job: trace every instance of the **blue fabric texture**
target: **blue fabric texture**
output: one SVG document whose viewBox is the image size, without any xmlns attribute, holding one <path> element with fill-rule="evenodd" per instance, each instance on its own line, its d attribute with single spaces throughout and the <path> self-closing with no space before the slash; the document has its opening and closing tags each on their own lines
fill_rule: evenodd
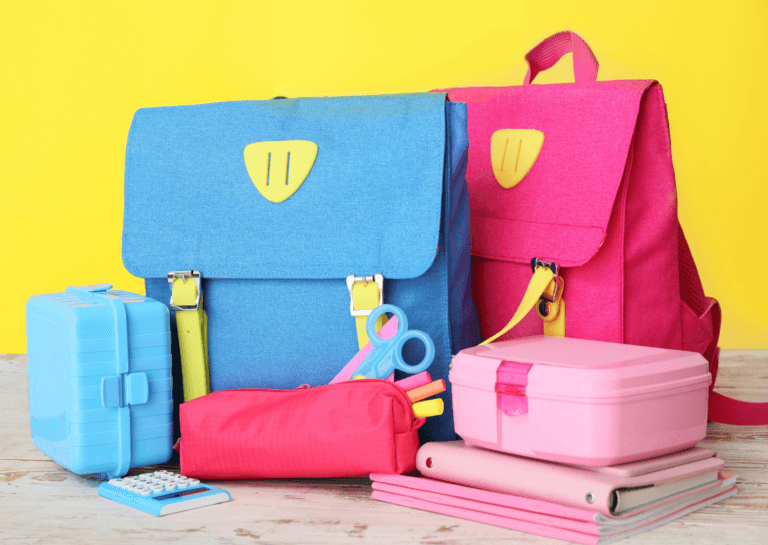
<svg viewBox="0 0 768 545">
<path fill-rule="evenodd" d="M 469 208 L 465 177 L 467 145 L 465 105 L 446 102 L 443 93 L 387 96 L 276 100 L 146 109 L 136 113 L 129 136 L 126 159 L 123 259 L 128 271 L 146 279 L 147 295 L 165 303 L 170 300 L 170 287 L 164 277 L 171 270 L 198 269 L 203 275 L 204 306 L 208 314 L 209 356 L 212 390 L 252 387 L 290 389 L 303 384 L 326 384 L 359 351 L 345 278 L 349 275 L 384 275 L 384 301 L 403 308 L 412 328 L 426 331 L 436 344 L 436 358 L 429 370 L 434 379 L 447 379 L 451 355 L 480 341 L 469 281 Z M 313 168 L 298 191 L 283 203 L 268 202 L 254 187 L 243 164 L 243 147 L 256 141 L 301 139 L 317 142 L 319 151 Z M 421 433 L 422 441 L 455 439 L 450 395 L 445 393 L 446 411 L 442 416 L 429 418 Z M 420 347 L 406 345 L 406 361 L 418 361 Z M 174 373 L 179 377 L 178 349 L 174 338 Z M 181 401 L 180 381 L 176 381 L 175 399 Z"/>
<path fill-rule="evenodd" d="M 422 94 L 393 97 L 362 97 L 273 100 L 143 109 L 135 114 L 127 143 L 125 187 L 125 226 L 123 234 L 123 262 L 131 273 L 142 278 L 162 276 L 170 264 L 178 270 L 195 268 L 209 278 L 342 278 L 356 271 L 376 271 L 388 278 L 411 278 L 423 274 L 432 263 L 437 248 L 445 146 L 445 96 Z M 257 141 L 308 140 L 318 144 L 318 154 L 311 172 L 295 194 L 280 204 L 263 198 L 250 179 L 243 157 L 244 147 Z"/>
</svg>

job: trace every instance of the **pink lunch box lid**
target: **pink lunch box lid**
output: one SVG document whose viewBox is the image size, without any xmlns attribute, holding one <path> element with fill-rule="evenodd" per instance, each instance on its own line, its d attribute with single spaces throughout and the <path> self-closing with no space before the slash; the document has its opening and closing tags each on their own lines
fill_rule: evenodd
<svg viewBox="0 0 768 545">
<path fill-rule="evenodd" d="M 449 380 L 455 384 L 526 397 L 605 399 L 644 395 L 657 395 L 662 392 L 682 388 L 708 386 L 711 380 L 707 362 L 699 353 L 571 338 L 535 336 L 474 347 L 463 351 L 454 358 Z"/>
</svg>

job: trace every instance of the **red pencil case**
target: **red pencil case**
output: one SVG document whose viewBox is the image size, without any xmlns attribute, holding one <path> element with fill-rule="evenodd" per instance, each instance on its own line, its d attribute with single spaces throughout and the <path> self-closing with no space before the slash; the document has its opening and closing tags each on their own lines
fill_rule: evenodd
<svg viewBox="0 0 768 545">
<path fill-rule="evenodd" d="M 401 474 L 415 470 L 415 457 L 419 447 L 418 430 L 426 419 L 414 417 L 411 403 L 405 391 L 391 382 L 372 379 L 290 390 L 240 389 L 219 391 L 195 399 L 180 405 L 181 440 L 179 446 L 182 475 L 205 479 L 356 477 L 368 475 L 373 472 Z"/>
</svg>

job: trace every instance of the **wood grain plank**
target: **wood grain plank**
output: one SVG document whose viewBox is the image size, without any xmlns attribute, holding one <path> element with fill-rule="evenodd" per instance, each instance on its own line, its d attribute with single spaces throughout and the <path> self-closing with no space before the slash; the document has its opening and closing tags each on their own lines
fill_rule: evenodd
<svg viewBox="0 0 768 545">
<path fill-rule="evenodd" d="M 27 390 L 26 361 L 25 355 L 0 355 L 0 536 L 3 544 L 60 544 L 106 543 L 125 544 L 164 542 L 231 544 L 262 543 L 333 544 L 376 544 L 409 543 L 425 545 L 473 545 L 479 542 L 491 543 L 558 544 L 563 542 L 454 518 L 373 501 L 369 479 L 242 481 L 210 482 L 230 491 L 233 502 L 158 518 L 97 496 L 96 490 L 101 480 L 97 475 L 78 476 L 58 466 L 35 448 L 30 441 Z M 768 426 L 742 427 L 710 423 L 702 446 L 717 450 L 726 464 L 726 470 L 739 474 L 739 495 L 625 542 L 629 545 L 713 544 L 764 545 L 768 540 Z M 750 401 L 768 401 L 768 351 L 723 351 L 716 391 Z M 179 470 L 170 464 L 157 466 Z"/>
</svg>

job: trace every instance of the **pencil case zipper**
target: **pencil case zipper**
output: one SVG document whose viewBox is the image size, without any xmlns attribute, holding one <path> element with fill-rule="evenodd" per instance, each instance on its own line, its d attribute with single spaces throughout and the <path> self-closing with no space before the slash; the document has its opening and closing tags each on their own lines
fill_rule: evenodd
<svg viewBox="0 0 768 545">
<path fill-rule="evenodd" d="M 334 387 L 342 387 L 349 385 L 368 383 L 380 383 L 385 384 L 394 391 L 402 402 L 409 419 L 409 428 L 413 429 L 414 425 L 419 421 L 424 421 L 424 418 L 416 418 L 413 413 L 413 405 L 405 390 L 394 383 L 387 380 L 377 379 L 357 379 L 333 384 L 313 386 L 306 384 L 301 385 L 291 390 L 263 388 L 242 388 L 226 390 L 221 390 L 209 393 L 206 397 L 225 392 L 245 392 L 252 391 L 275 392 L 289 394 L 296 392 L 296 391 Z"/>
</svg>

